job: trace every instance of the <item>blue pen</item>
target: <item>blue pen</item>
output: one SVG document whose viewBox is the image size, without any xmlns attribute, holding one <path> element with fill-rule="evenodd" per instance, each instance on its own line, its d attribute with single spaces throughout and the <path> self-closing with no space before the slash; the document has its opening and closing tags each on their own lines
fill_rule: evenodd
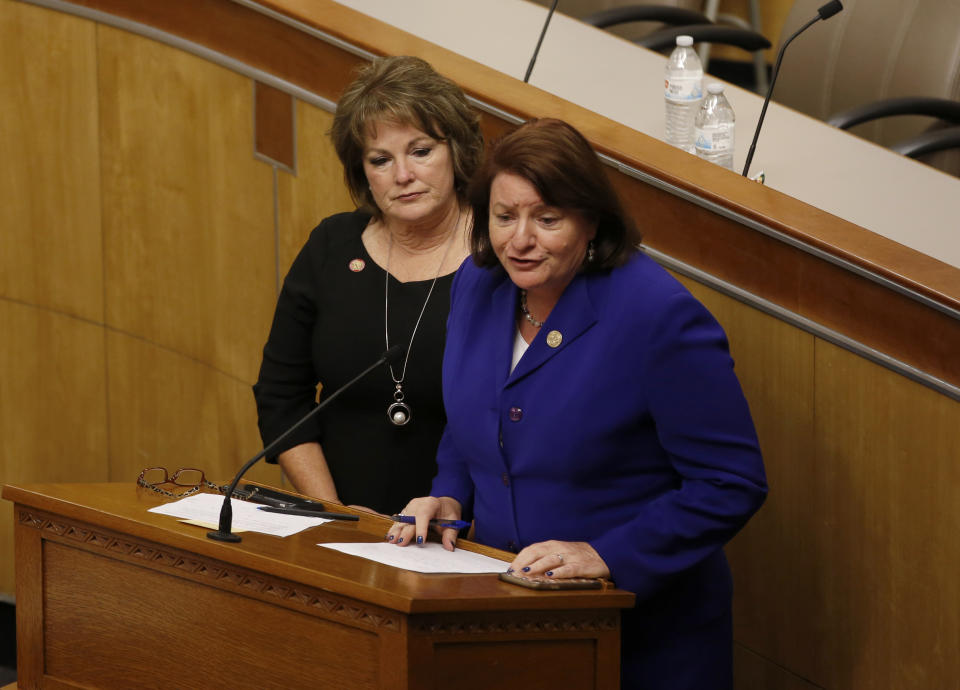
<svg viewBox="0 0 960 690">
<path fill-rule="evenodd" d="M 429 525 L 444 528 L 449 528 L 462 529 L 470 526 L 471 523 L 462 520 L 446 519 L 431 519 Z M 414 516 L 400 515 L 391 515 L 392 521 L 408 524 L 415 524 L 416 520 Z"/>
</svg>

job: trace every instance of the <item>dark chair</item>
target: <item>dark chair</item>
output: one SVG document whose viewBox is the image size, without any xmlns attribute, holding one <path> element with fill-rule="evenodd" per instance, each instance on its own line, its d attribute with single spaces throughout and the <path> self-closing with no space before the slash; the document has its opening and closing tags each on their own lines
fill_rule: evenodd
<svg viewBox="0 0 960 690">
<path fill-rule="evenodd" d="M 692 10 L 680 7 L 653 5 L 627 5 L 598 11 L 584 17 L 580 20 L 598 28 L 606 28 L 631 22 L 658 22 L 673 25 L 705 24 L 712 23 L 705 15 Z"/>
<path fill-rule="evenodd" d="M 735 46 L 754 53 L 755 79 L 754 90 L 765 91 L 767 87 L 767 67 L 763 51 L 772 45 L 762 34 L 744 27 L 745 22 L 727 16 L 728 21 L 734 22 L 734 26 L 711 22 L 708 15 L 682 7 L 659 5 L 631 4 L 603 10 L 586 15 L 580 20 L 599 28 L 607 28 L 635 22 L 659 22 L 668 26 L 633 39 L 634 43 L 658 51 L 672 50 L 677 35 L 691 35 L 695 42 L 703 44 L 716 43 Z M 704 58 L 704 70 L 709 70 L 709 63 Z M 706 57 L 701 49 L 701 58 Z"/>
<path fill-rule="evenodd" d="M 855 107 L 832 116 L 826 121 L 830 124 L 845 130 L 860 124 L 886 117 L 905 115 L 917 115 L 935 118 L 941 121 L 943 125 L 891 144 L 890 149 L 909 157 L 918 159 L 930 154 L 960 147 L 960 102 L 937 98 L 921 97 L 906 97 L 881 100 Z"/>
<path fill-rule="evenodd" d="M 709 23 L 675 26 L 662 29 L 634 41 L 639 45 L 658 51 L 670 48 L 675 45 L 676 37 L 680 35 L 690 35 L 698 43 L 704 42 L 725 44 L 741 48 L 749 52 L 753 52 L 770 48 L 772 44 L 766 37 L 751 30 Z"/>
<path fill-rule="evenodd" d="M 896 0 L 843 0 L 845 10 L 832 20 L 815 27 L 790 46 L 780 70 L 774 100 L 862 137 L 960 177 L 960 150 L 957 146 L 960 100 L 960 3 L 941 0 L 917 0 L 907 3 Z M 822 0 L 795 0 L 783 28 L 781 39 L 789 35 L 815 13 Z"/>
</svg>

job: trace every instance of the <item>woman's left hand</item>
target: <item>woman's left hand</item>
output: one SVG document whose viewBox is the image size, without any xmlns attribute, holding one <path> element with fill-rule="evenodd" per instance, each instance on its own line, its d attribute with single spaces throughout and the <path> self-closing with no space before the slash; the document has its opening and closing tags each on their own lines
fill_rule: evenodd
<svg viewBox="0 0 960 690">
<path fill-rule="evenodd" d="M 533 544 L 520 551 L 510 565 L 508 570 L 523 576 L 537 576 L 544 575 L 557 578 L 594 578 L 598 577 L 609 578 L 610 572 L 606 564 L 593 547 L 588 542 L 568 542 L 552 540 Z"/>
</svg>

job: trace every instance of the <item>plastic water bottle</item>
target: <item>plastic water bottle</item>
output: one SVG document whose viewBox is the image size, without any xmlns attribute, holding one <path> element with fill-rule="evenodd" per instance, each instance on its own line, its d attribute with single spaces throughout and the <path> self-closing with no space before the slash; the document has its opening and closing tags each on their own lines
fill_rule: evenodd
<svg viewBox="0 0 960 690">
<path fill-rule="evenodd" d="M 666 139 L 667 143 L 692 153 L 694 152 L 694 121 L 702 96 L 702 82 L 703 72 L 702 65 L 696 53 L 692 48 L 693 38 L 687 35 L 681 35 L 676 37 L 676 45 L 666 65 L 665 76 L 665 107 Z"/>
<path fill-rule="evenodd" d="M 695 149 L 698 157 L 732 170 L 735 139 L 735 117 L 733 109 L 723 93 L 724 87 L 719 83 L 712 83 L 707 87 L 708 94 L 701 104 L 695 120 Z"/>
</svg>

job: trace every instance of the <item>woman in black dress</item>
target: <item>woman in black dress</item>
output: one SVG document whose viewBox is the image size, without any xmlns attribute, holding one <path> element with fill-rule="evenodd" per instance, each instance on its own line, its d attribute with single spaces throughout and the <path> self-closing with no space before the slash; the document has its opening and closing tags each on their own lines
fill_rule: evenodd
<svg viewBox="0 0 960 690">
<path fill-rule="evenodd" d="M 482 156 L 483 141 L 477 116 L 458 87 L 417 57 L 378 58 L 363 68 L 339 101 L 331 135 L 358 210 L 331 216 L 314 229 L 284 280 L 255 390 L 262 441 L 270 443 L 317 404 L 317 385 L 321 385 L 320 401 L 372 362 L 390 345 L 407 345 L 406 360 L 371 374 L 337 398 L 327 410 L 288 438 L 275 459 L 297 491 L 317 498 L 367 507 L 382 513 L 398 512 L 411 497 L 427 494 L 436 468 L 435 455 L 445 421 L 441 399 L 440 368 L 452 276 L 469 252 L 467 236 L 471 216 L 465 201 L 466 185 Z"/>
</svg>

